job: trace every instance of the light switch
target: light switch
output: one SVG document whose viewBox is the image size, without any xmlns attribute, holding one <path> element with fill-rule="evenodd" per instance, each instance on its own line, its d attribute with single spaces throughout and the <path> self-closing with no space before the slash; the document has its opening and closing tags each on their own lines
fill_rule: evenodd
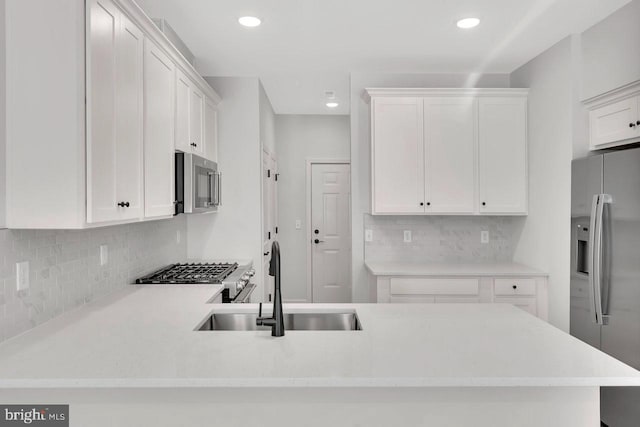
<svg viewBox="0 0 640 427">
<path fill-rule="evenodd" d="M 105 244 L 101 245 L 100 246 L 100 265 L 103 266 L 107 264 L 108 262 L 108 246 Z"/>
<path fill-rule="evenodd" d="M 489 243 L 490 238 L 489 237 L 489 232 L 488 230 L 484 230 L 482 231 L 481 232 L 481 243 L 485 244 Z"/>
<path fill-rule="evenodd" d="M 373 240 L 373 230 L 369 229 L 365 229 L 365 242 L 372 242 Z"/>
<path fill-rule="evenodd" d="M 301 228 L 301 224 L 302 226 L 301 219 L 300 221 L 299 219 L 295 221 L 295 228 L 296 230 L 300 230 Z"/>
<path fill-rule="evenodd" d="M 29 264 L 28 260 L 23 262 L 16 263 L 16 277 L 17 291 L 20 291 L 28 289 L 30 284 L 29 281 Z"/>
<path fill-rule="evenodd" d="M 405 243 L 410 243 L 412 240 L 412 234 L 411 230 L 404 230 L 403 235 L 403 239 Z"/>
</svg>

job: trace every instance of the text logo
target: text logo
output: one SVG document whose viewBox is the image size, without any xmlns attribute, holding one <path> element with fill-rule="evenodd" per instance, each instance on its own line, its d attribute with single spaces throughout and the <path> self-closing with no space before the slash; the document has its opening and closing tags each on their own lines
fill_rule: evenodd
<svg viewBox="0 0 640 427">
<path fill-rule="evenodd" d="M 26 404 L 24 405 L 0 405 L 0 427 L 10 426 L 14 427 L 18 426 L 69 427 L 69 405 L 40 405 Z"/>
</svg>

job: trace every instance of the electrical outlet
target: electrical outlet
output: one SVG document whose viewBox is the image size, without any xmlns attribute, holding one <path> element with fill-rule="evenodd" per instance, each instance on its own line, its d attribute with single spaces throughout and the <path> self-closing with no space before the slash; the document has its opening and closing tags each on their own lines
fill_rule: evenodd
<svg viewBox="0 0 640 427">
<path fill-rule="evenodd" d="M 301 220 L 300 221 L 299 219 L 295 221 L 295 228 L 296 230 L 300 230 L 302 225 Z"/>
<path fill-rule="evenodd" d="M 485 244 L 489 243 L 490 238 L 489 237 L 489 231 L 485 230 L 484 230 L 482 231 L 481 232 L 481 243 Z"/>
<path fill-rule="evenodd" d="M 28 260 L 23 262 L 18 262 L 16 265 L 16 279 L 17 291 L 25 290 L 29 288 L 29 264 Z"/>
<path fill-rule="evenodd" d="M 365 242 L 372 242 L 373 240 L 373 230 L 369 229 L 365 229 Z"/>
<path fill-rule="evenodd" d="M 180 244 L 181 240 L 181 232 L 180 230 L 176 230 L 176 244 Z"/>
<path fill-rule="evenodd" d="M 100 246 L 100 266 L 105 266 L 108 262 L 108 246 L 105 244 L 101 245 Z"/>
<path fill-rule="evenodd" d="M 403 234 L 403 238 L 405 243 L 410 243 L 412 240 L 412 234 L 411 230 L 404 230 Z"/>
</svg>

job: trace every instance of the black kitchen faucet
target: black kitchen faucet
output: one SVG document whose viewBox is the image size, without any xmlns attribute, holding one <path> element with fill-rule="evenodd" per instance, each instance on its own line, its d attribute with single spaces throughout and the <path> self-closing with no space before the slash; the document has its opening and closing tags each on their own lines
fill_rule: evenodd
<svg viewBox="0 0 640 427">
<path fill-rule="evenodd" d="M 271 326 L 272 330 L 271 336 L 280 337 L 285 335 L 284 321 L 282 305 L 280 271 L 280 251 L 278 242 L 274 241 L 272 245 L 271 256 L 269 267 L 269 275 L 274 277 L 274 289 L 273 312 L 272 317 L 261 317 L 262 311 L 262 303 L 260 303 L 259 314 L 256 323 L 259 326 Z"/>
</svg>

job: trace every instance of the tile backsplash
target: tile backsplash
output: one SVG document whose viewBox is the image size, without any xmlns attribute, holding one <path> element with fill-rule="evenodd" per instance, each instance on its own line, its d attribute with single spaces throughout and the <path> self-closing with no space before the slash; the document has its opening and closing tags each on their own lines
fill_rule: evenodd
<svg viewBox="0 0 640 427">
<path fill-rule="evenodd" d="M 131 284 L 136 278 L 172 262 L 180 262 L 186 260 L 186 222 L 182 215 L 172 219 L 83 230 L 0 230 L 0 342 L 19 334 L 69 310 Z M 16 262 L 29 261 L 29 289 L 16 291 Z M 108 245 L 108 260 L 104 266 L 100 266 L 100 245 Z M 181 242 L 177 243 L 177 232 L 181 234 Z"/>
<path fill-rule="evenodd" d="M 379 216 L 365 215 L 364 228 L 373 230 L 373 242 L 365 242 L 365 260 L 375 262 L 465 262 L 470 263 L 511 261 L 522 227 L 522 220 L 516 217 L 458 216 Z M 412 240 L 409 244 L 403 241 L 404 230 L 411 230 Z M 489 243 L 481 243 L 481 231 L 489 231 Z"/>
</svg>

